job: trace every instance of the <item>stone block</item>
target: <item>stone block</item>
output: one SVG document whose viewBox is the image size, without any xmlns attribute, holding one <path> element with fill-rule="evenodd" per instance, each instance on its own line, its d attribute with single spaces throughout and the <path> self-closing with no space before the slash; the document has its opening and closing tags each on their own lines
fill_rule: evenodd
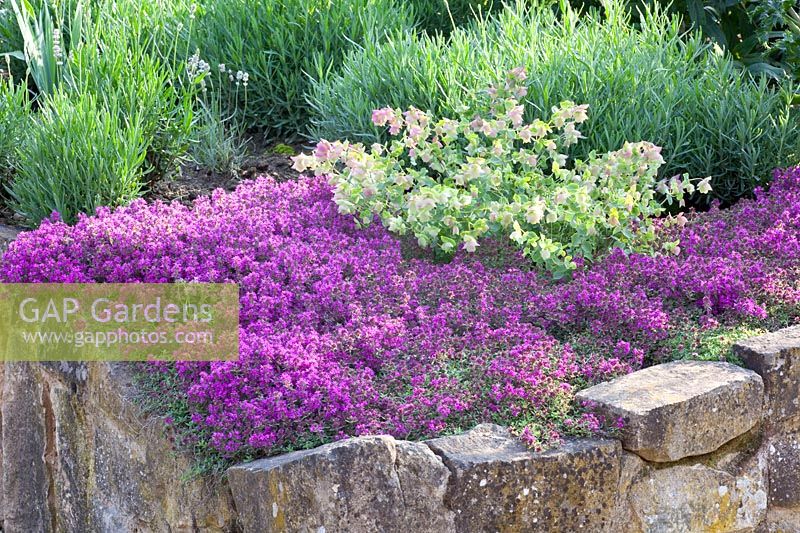
<svg viewBox="0 0 800 533">
<path fill-rule="evenodd" d="M 396 440 L 387 436 L 350 438 L 310 450 L 294 452 L 233 467 L 228 470 L 228 477 L 241 524 L 245 532 L 333 532 L 368 533 L 379 531 L 406 531 L 438 533 L 454 532 L 453 513 L 447 510 L 444 499 L 450 473 L 439 458 L 424 444 Z"/>
<path fill-rule="evenodd" d="M 752 429 L 761 420 L 763 405 L 763 386 L 761 377 L 755 372 L 722 362 L 678 361 L 647 368 L 579 392 L 576 397 L 608 420 L 622 419 L 624 423 L 621 436 L 623 447 L 649 461 L 668 462 L 715 451 L 722 445 Z"/>
<path fill-rule="evenodd" d="M 651 469 L 641 476 L 631 485 L 628 496 L 639 529 L 633 530 L 649 533 L 695 533 L 708 532 L 727 533 L 756 531 L 766 519 L 768 501 L 767 496 L 767 461 L 763 449 L 753 454 L 737 469 L 732 471 L 719 468 L 714 465 L 701 463 L 676 465 Z"/>
<path fill-rule="evenodd" d="M 744 340 L 734 345 L 733 351 L 744 363 L 746 367 L 758 373 L 763 379 L 766 399 L 765 408 L 765 417 L 769 425 L 775 426 L 782 421 L 800 414 L 800 325 Z"/>
<path fill-rule="evenodd" d="M 568 441 L 561 447 L 542 453 L 533 453 L 501 427 L 484 424 L 465 434 L 426 441 L 433 451 L 440 455 L 452 473 L 446 500 L 456 515 L 456 531 L 484 532 L 509 531 L 559 532 L 564 531 L 611 531 L 615 513 L 620 474 L 621 449 L 618 440 L 580 439 Z"/>
</svg>

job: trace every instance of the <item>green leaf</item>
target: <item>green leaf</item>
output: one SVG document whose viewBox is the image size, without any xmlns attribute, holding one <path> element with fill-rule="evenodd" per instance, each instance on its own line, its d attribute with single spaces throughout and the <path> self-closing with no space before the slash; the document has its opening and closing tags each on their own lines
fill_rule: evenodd
<svg viewBox="0 0 800 533">
<path fill-rule="evenodd" d="M 6 57 L 6 56 L 14 58 L 23 61 L 25 61 L 25 56 L 23 52 L 21 51 L 12 51 L 14 52 L 9 52 L 1 54 L 0 55 L 1 56 Z"/>
</svg>

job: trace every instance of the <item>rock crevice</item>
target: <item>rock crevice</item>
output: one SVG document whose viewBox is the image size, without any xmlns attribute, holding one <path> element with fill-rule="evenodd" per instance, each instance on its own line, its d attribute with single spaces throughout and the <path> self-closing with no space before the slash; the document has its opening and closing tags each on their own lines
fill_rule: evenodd
<svg viewBox="0 0 800 533">
<path fill-rule="evenodd" d="M 56 473 L 55 474 L 57 457 L 58 452 L 56 442 L 56 422 L 50 392 L 50 387 L 49 383 L 45 381 L 42 387 L 42 403 L 44 414 L 44 431 L 45 437 L 44 458 L 45 472 L 47 487 L 47 503 L 50 515 L 51 527 L 52 531 L 57 531 L 57 514 Z"/>
</svg>

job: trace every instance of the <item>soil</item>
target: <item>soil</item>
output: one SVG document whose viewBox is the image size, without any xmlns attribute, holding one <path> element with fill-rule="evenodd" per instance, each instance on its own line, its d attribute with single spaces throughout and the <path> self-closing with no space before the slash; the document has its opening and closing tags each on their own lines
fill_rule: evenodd
<svg viewBox="0 0 800 533">
<path fill-rule="evenodd" d="M 183 166 L 179 175 L 172 178 L 162 180 L 152 185 L 151 190 L 145 195 L 145 199 L 149 201 L 161 200 L 167 202 L 176 201 L 189 205 L 197 198 L 209 194 L 219 188 L 230 192 L 241 182 L 261 176 L 270 176 L 280 182 L 296 179 L 299 174 L 291 168 L 292 163 L 289 155 L 276 152 L 275 145 L 251 149 L 251 153 L 245 159 L 242 169 L 234 173 L 226 173 L 222 174 L 192 165 Z M 296 153 L 302 150 L 301 146 L 291 146 Z"/>
<path fill-rule="evenodd" d="M 143 197 L 148 201 L 162 201 L 166 202 L 177 201 L 190 206 L 197 197 L 209 194 L 219 188 L 228 191 L 233 190 L 240 182 L 262 176 L 268 175 L 280 182 L 296 179 L 299 175 L 292 167 L 291 156 L 281 152 L 289 147 L 296 153 L 304 150 L 303 146 L 296 144 L 268 144 L 258 137 L 250 141 L 245 159 L 241 169 L 234 173 L 218 173 L 189 164 L 183 166 L 179 175 L 161 180 L 150 186 L 150 191 Z M 6 198 L 0 193 L 0 226 L 6 226 L 23 230 L 22 221 L 6 204 Z"/>
<path fill-rule="evenodd" d="M 16 216 L 10 208 L 6 205 L 4 197 L 0 196 L 0 226 L 7 226 L 20 227 L 22 222 L 20 218 Z"/>
</svg>

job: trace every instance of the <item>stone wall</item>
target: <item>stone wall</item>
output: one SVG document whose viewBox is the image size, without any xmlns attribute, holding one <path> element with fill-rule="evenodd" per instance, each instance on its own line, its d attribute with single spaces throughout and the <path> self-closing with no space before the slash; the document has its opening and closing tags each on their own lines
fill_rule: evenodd
<svg viewBox="0 0 800 533">
<path fill-rule="evenodd" d="M 0 428 L 2 435 L 0 522 L 4 533 L 64 532 L 220 532 L 237 530 L 234 507 L 228 486 L 201 479 L 182 481 L 191 466 L 189 458 L 174 452 L 163 425 L 144 416 L 132 403 L 131 366 L 124 364 L 90 363 L 5 363 L 2 367 L 2 404 L 0 410 Z"/>
<path fill-rule="evenodd" d="M 677 362 L 650 368 L 584 391 L 579 397 L 607 417 L 624 419 L 625 425 L 619 439 L 576 439 L 545 453 L 532 453 L 499 426 L 482 425 L 467 433 L 414 444 L 385 437 L 360 438 L 238 466 L 229 470 L 229 482 L 245 531 L 427 531 L 434 532 L 493 531 L 690 532 L 713 531 L 753 531 L 767 524 L 768 458 L 762 439 L 763 379 L 754 372 L 724 363 Z"/>
<path fill-rule="evenodd" d="M 735 352 L 747 366 L 759 374 L 763 379 L 765 391 L 763 426 L 763 448 L 767 458 L 769 486 L 768 495 L 769 520 L 774 531 L 800 532 L 800 325 L 771 334 L 750 339 L 734 347 Z"/>
<path fill-rule="evenodd" d="M 5 532 L 53 531 L 356 532 L 540 532 L 800 532 L 800 345 L 799 327 L 744 341 L 734 349 L 749 369 L 713 362 L 678 362 L 655 366 L 581 392 L 578 396 L 600 414 L 625 421 L 617 438 L 570 440 L 559 448 L 542 453 L 531 453 L 501 427 L 483 424 L 465 434 L 412 443 L 384 436 L 354 438 L 312 449 L 231 467 L 225 482 L 181 479 L 191 464 L 188 458 L 172 451 L 165 427 L 143 416 L 131 403 L 130 367 L 123 364 L 5 364 L 1 373 L 0 515 Z"/>
<path fill-rule="evenodd" d="M 467 433 L 414 444 L 385 437 L 351 439 L 308 451 L 292 453 L 230 468 L 229 483 L 244 531 L 367 532 L 371 531 L 490 532 L 701 532 L 800 532 L 800 358 L 800 326 L 746 341 L 734 349 L 749 369 L 725 363 L 684 361 L 655 366 L 581 392 L 578 398 L 607 419 L 624 421 L 617 439 L 572 439 L 556 450 L 533 454 L 499 426 L 483 425 Z"/>
</svg>

